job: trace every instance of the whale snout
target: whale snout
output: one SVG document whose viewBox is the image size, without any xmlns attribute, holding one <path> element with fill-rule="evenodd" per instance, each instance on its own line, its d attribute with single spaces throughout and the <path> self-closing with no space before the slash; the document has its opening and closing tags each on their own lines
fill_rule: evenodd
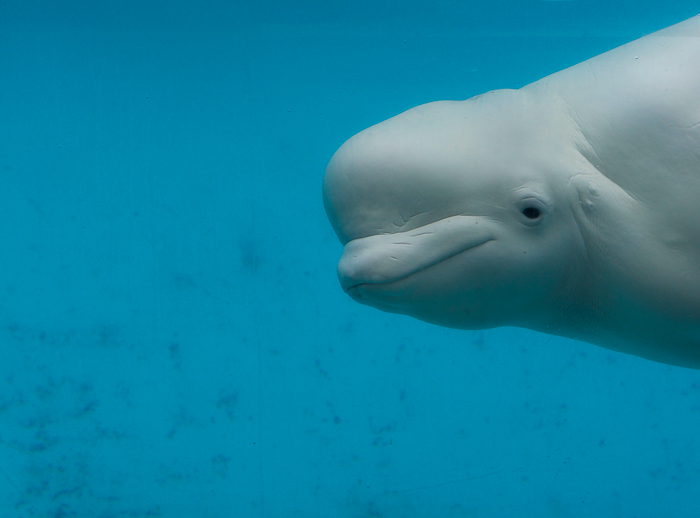
<svg viewBox="0 0 700 518">
<path fill-rule="evenodd" d="M 375 235 L 351 240 L 345 245 L 338 267 L 338 277 L 344 291 L 349 294 L 352 289 L 362 284 L 383 284 L 397 281 L 430 267 L 453 256 L 495 239 L 491 226 L 484 217 L 459 215 L 450 217 L 409 231 Z"/>
</svg>

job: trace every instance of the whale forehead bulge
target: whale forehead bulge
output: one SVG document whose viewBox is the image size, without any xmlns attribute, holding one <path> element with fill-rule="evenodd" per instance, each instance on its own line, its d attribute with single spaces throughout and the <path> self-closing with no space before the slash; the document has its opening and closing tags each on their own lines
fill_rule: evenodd
<svg viewBox="0 0 700 518">
<path fill-rule="evenodd" d="M 532 178 L 534 163 L 542 157 L 528 158 L 534 148 L 542 149 L 546 143 L 535 146 L 533 141 L 550 139 L 537 131 L 538 122 L 545 114 L 523 102 L 523 93 L 504 89 L 465 101 L 442 101 L 419 106 L 362 132 L 349 139 L 333 156 L 326 171 L 323 188 L 324 202 L 329 219 L 342 242 L 379 233 L 390 233 L 407 230 L 458 214 L 481 215 L 480 205 L 502 203 L 504 191 Z"/>
</svg>

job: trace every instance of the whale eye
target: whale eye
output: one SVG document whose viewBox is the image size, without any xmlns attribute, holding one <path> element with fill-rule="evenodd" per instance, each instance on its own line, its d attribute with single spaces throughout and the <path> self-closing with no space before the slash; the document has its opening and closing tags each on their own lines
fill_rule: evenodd
<svg viewBox="0 0 700 518">
<path fill-rule="evenodd" d="M 522 214 L 526 216 L 529 219 L 533 220 L 538 218 L 542 215 L 541 214 L 540 210 L 534 207 L 527 207 L 522 210 Z"/>
<path fill-rule="evenodd" d="M 533 227 L 538 226 L 550 218 L 549 217 L 553 210 L 554 204 L 552 197 L 549 193 L 547 187 L 543 185 L 532 183 L 528 183 L 514 190 L 513 208 L 515 209 L 514 215 L 519 223 L 529 227 Z"/>
</svg>

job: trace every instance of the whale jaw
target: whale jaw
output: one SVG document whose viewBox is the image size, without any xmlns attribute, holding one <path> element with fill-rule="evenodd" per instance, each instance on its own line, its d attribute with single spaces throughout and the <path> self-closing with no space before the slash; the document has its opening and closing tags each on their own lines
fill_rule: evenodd
<svg viewBox="0 0 700 518">
<path fill-rule="evenodd" d="M 390 234 L 380 234 L 352 240 L 346 244 L 338 266 L 338 277 L 344 291 L 348 293 L 359 285 L 368 284 L 387 284 L 403 279 L 463 252 L 476 247 L 494 239 L 494 233 L 488 221 L 484 217 L 460 215 L 446 218 L 409 231 Z"/>
</svg>

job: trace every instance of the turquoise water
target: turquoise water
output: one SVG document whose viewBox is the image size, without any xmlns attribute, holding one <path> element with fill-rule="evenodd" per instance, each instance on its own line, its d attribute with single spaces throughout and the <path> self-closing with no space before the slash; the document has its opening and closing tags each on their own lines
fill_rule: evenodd
<svg viewBox="0 0 700 518">
<path fill-rule="evenodd" d="M 342 249 L 324 215 L 319 188 L 326 164 L 337 147 L 355 132 L 418 104 L 440 99 L 463 99 L 494 88 L 515 88 L 700 12 L 700 2 L 595 2 L 573 1 L 419 2 L 44 2 L 3 0 L 0 4 L 0 310 L 0 517 L 347 518 L 378 517 L 697 517 L 700 486 L 700 374 L 558 338 L 510 328 L 476 332 L 452 331 L 358 305 L 341 291 L 334 273 Z"/>
</svg>

